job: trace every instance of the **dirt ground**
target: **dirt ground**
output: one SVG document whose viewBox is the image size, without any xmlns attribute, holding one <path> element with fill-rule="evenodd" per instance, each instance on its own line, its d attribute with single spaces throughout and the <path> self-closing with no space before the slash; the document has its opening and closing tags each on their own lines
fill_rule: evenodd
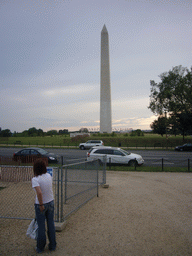
<svg viewBox="0 0 192 256">
<path fill-rule="evenodd" d="M 111 171 L 107 173 L 107 184 L 109 184 L 109 188 L 99 188 L 99 197 L 94 198 L 68 218 L 66 228 L 61 232 L 57 232 L 57 250 L 54 252 L 48 252 L 47 246 L 43 255 L 54 255 L 58 256 L 67 255 L 83 256 L 94 255 L 101 256 L 110 255 L 122 256 L 133 255 L 137 256 L 144 255 L 179 255 L 183 256 L 188 255 L 192 256 L 192 173 L 157 173 L 123 172 L 115 172 Z M 30 222 L 25 220 L 0 219 L 0 255 L 36 255 L 35 249 L 35 241 L 26 237 L 25 233 Z"/>
</svg>

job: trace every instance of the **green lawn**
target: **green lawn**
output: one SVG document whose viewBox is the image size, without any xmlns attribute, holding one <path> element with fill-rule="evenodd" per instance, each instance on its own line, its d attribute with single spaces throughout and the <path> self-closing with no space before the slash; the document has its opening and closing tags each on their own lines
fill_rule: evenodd
<svg viewBox="0 0 192 256">
<path fill-rule="evenodd" d="M 91 139 L 103 140 L 105 146 L 114 146 L 118 147 L 119 146 L 127 148 L 131 147 L 140 148 L 138 147 L 151 148 L 163 148 L 161 149 L 169 148 L 173 148 L 178 145 L 181 145 L 187 142 L 192 142 L 192 136 L 186 136 L 184 142 L 182 136 L 170 136 L 166 138 L 156 134 L 149 134 L 147 133 L 143 136 L 134 136 L 119 134 L 115 136 L 106 136 L 106 138 L 104 134 L 95 135 L 85 138 L 81 138 L 77 140 L 68 136 L 64 135 L 47 136 L 41 137 L 18 137 L 0 138 L 0 145 L 14 146 L 26 146 L 26 147 L 30 146 L 53 147 L 78 147 L 79 143 L 84 142 Z"/>
</svg>

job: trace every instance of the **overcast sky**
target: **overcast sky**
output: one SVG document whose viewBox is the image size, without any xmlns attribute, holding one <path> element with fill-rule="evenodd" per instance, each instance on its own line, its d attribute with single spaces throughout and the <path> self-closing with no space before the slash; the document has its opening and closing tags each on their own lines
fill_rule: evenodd
<svg viewBox="0 0 192 256">
<path fill-rule="evenodd" d="M 20 132 L 33 127 L 40 128 L 45 131 L 53 129 L 67 129 L 71 131 L 78 130 L 83 127 L 94 129 L 99 129 L 100 121 L 100 53 L 101 31 L 105 23 L 109 36 L 111 83 L 112 113 L 112 130 L 129 128 L 138 129 L 150 129 L 150 125 L 156 118 L 149 108 L 150 80 L 160 81 L 159 75 L 179 65 L 189 68 L 192 66 L 192 0 L 186 0 L 69 0 L 0 0 L 0 128 L 13 131 Z"/>
</svg>

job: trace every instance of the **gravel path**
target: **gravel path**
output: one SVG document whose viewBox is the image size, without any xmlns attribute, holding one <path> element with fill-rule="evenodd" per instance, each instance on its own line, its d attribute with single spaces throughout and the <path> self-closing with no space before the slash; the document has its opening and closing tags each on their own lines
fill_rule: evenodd
<svg viewBox="0 0 192 256">
<path fill-rule="evenodd" d="M 107 173 L 107 184 L 109 184 L 109 188 L 100 188 L 99 193 L 99 198 L 94 198 L 81 208 L 68 219 L 66 228 L 61 232 L 57 232 L 57 240 L 58 246 L 56 251 L 51 253 L 46 249 L 43 255 L 71 255 L 84 256 L 95 255 L 99 256 L 112 255 L 120 256 L 135 255 L 179 255 L 183 256 L 192 254 L 192 174 L 188 173 L 160 173 L 126 172 L 115 172 L 111 171 Z M 31 221 L 0 219 L 1 236 L 0 241 L 0 255 L 36 255 L 34 250 L 35 246 L 34 240 L 27 238 L 25 234 L 28 225 Z"/>
</svg>

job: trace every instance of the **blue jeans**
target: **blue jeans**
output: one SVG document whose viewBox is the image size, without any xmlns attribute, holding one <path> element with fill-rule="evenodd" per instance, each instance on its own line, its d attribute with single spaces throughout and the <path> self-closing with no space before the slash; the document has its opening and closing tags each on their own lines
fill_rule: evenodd
<svg viewBox="0 0 192 256">
<path fill-rule="evenodd" d="M 38 204 L 35 204 L 35 209 L 36 217 L 38 225 L 37 245 L 37 252 L 41 252 L 43 251 L 46 244 L 46 237 L 45 230 L 46 232 L 45 225 L 45 219 L 47 222 L 47 233 L 49 241 L 49 250 L 55 250 L 56 248 L 56 238 L 55 234 L 54 217 L 54 201 L 52 201 L 44 205 L 45 208 L 43 212 L 40 211 L 40 208 Z"/>
</svg>

